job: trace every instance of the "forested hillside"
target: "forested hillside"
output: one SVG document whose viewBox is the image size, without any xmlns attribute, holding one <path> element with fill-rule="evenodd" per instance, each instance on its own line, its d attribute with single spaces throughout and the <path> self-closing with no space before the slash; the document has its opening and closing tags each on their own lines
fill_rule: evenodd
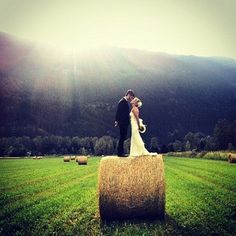
<svg viewBox="0 0 236 236">
<path fill-rule="evenodd" d="M 0 37 L 0 104 L 1 108 L 0 125 L 0 137 L 25 136 L 31 137 L 48 135 L 71 136 L 77 136 L 81 137 L 94 136 L 100 137 L 106 135 L 117 137 L 119 132 L 113 126 L 117 102 L 124 94 L 127 89 L 132 88 L 143 103 L 141 110 L 141 116 L 149 127 L 143 138 L 157 137 L 163 143 L 182 137 L 189 131 L 196 132 L 211 133 L 218 120 L 224 118 L 232 122 L 236 117 L 236 62 L 230 59 L 222 58 L 206 58 L 191 56 L 181 56 L 130 49 L 110 48 L 84 53 L 71 52 L 67 53 L 58 50 L 17 39 L 2 33 Z"/>
</svg>

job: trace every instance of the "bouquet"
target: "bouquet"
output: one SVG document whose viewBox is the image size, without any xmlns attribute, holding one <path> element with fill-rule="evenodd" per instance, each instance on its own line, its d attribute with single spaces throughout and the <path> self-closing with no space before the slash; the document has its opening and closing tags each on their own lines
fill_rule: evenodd
<svg viewBox="0 0 236 236">
<path fill-rule="evenodd" d="M 139 131 L 141 133 L 145 133 L 146 129 L 146 125 L 143 124 L 143 120 L 141 119 L 139 119 L 140 126 Z"/>
</svg>

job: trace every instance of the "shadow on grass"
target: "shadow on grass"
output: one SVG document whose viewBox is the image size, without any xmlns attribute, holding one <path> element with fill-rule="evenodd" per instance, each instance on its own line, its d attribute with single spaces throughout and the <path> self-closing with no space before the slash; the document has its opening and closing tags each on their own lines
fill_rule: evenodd
<svg viewBox="0 0 236 236">
<path fill-rule="evenodd" d="M 164 220 L 153 220 L 137 219 L 131 220 L 101 221 L 100 224 L 100 231 L 101 235 L 195 235 L 200 233 L 202 232 L 194 232 L 194 230 L 190 228 L 185 227 L 181 225 L 171 216 L 167 214 L 166 213 Z"/>
</svg>

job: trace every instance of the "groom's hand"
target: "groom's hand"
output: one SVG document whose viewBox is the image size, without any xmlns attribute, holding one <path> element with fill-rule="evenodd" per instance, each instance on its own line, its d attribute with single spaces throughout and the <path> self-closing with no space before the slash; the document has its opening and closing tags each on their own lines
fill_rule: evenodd
<svg viewBox="0 0 236 236">
<path fill-rule="evenodd" d="M 118 122 L 116 120 L 114 123 L 114 127 L 117 127 L 118 126 Z"/>
</svg>

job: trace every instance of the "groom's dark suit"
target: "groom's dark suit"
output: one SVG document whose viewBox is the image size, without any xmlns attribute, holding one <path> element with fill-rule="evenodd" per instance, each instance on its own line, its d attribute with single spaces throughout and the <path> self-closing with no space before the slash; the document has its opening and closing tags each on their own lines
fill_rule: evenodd
<svg viewBox="0 0 236 236">
<path fill-rule="evenodd" d="M 116 115 L 116 120 L 118 123 L 118 124 L 120 131 L 120 136 L 118 146 L 118 156 L 122 156 L 124 153 L 124 147 L 123 149 L 124 142 L 126 138 L 129 124 L 130 124 L 129 109 L 128 101 L 124 98 L 123 98 L 119 101 Z"/>
</svg>

